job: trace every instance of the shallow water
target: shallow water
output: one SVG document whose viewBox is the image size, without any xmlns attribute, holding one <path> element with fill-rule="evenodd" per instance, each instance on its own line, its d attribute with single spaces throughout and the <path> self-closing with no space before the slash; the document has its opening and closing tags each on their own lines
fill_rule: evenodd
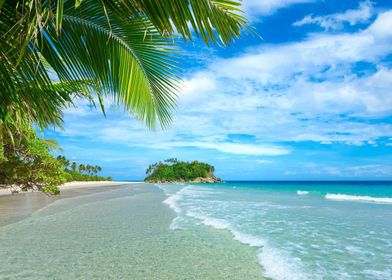
<svg viewBox="0 0 392 280">
<path fill-rule="evenodd" d="M 17 222 L 0 227 L 0 279 L 262 279 L 262 270 L 257 261 L 255 248 L 250 248 L 232 240 L 230 233 L 217 230 L 211 227 L 195 225 L 187 229 L 173 231 L 168 227 L 176 216 L 174 211 L 161 202 L 166 198 L 162 191 L 153 185 L 128 186 L 70 198 L 61 199 L 35 212 L 32 216 Z"/>
<path fill-rule="evenodd" d="M 203 185 L 158 185 L 164 190 L 168 197 L 165 201 L 177 214 L 171 225 L 172 230 L 182 230 L 199 225 L 207 225 L 214 228 L 231 232 L 232 238 L 243 244 L 256 249 L 259 263 L 263 268 L 265 276 L 276 279 L 392 279 L 392 184 L 387 182 L 328 182 L 320 183 L 299 182 L 295 183 L 247 182 L 230 182 L 225 184 Z"/>
</svg>

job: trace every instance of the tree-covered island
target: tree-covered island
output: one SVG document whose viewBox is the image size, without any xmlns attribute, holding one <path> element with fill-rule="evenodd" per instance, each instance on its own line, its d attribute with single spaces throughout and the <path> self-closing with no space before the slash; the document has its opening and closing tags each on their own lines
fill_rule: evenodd
<svg viewBox="0 0 392 280">
<path fill-rule="evenodd" d="M 145 178 L 145 182 L 154 182 L 158 183 L 165 182 L 185 182 L 204 183 L 208 183 L 219 182 L 222 180 L 214 176 L 214 166 L 206 163 L 195 161 L 189 162 L 179 161 L 175 158 L 171 158 L 164 161 L 153 164 L 148 167 L 146 171 L 147 177 Z"/>
</svg>

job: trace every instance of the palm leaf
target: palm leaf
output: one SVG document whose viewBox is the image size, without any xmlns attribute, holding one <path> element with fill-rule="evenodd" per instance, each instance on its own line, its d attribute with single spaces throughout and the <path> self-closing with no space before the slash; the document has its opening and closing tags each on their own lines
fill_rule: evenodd
<svg viewBox="0 0 392 280">
<path fill-rule="evenodd" d="M 176 51 L 170 38 L 177 34 L 186 40 L 191 40 L 195 37 L 200 37 L 207 43 L 211 42 L 226 45 L 239 36 L 241 29 L 246 26 L 246 21 L 240 14 L 240 2 L 235 0 L 79 0 L 17 1 L 7 0 L 0 7 L 0 77 L 0 86 L 5 90 L 1 93 L 0 108 L 0 118 L 5 118 L 17 110 L 25 110 L 32 119 L 44 125 L 51 123 L 61 123 L 61 110 L 72 103 L 74 95 L 69 90 L 72 83 L 73 90 L 92 100 L 93 93 L 97 95 L 103 112 L 103 97 L 111 96 L 115 102 L 122 104 L 135 116 L 153 129 L 158 121 L 164 127 L 170 123 L 175 104 L 180 78 L 178 66 L 173 58 Z M 53 80 L 59 80 L 60 84 L 54 85 Z"/>
<path fill-rule="evenodd" d="M 164 39 L 160 35 L 148 21 L 138 18 L 125 20 L 109 10 L 106 11 L 110 19 L 110 24 L 102 14 L 103 6 L 99 4 L 95 5 L 82 3 L 80 9 L 76 10 L 72 7 L 66 7 L 63 17 L 63 30 L 61 36 L 54 41 L 55 25 L 48 25 L 39 41 L 43 43 L 39 45 L 40 52 L 57 74 L 61 81 L 86 80 L 92 81 L 98 95 L 112 96 L 114 101 L 125 106 L 132 114 L 152 128 L 156 127 L 157 119 L 162 126 L 168 125 L 171 120 L 171 114 L 175 104 L 175 93 L 178 88 L 178 67 L 171 57 L 174 50 L 170 43 Z"/>
<path fill-rule="evenodd" d="M 146 16 L 160 33 L 165 36 L 172 36 L 178 33 L 185 40 L 192 40 L 194 36 L 202 38 L 206 43 L 220 43 L 226 45 L 233 41 L 240 35 L 240 31 L 247 26 L 247 20 L 241 14 L 241 1 L 231 0 L 126 0 L 120 1 L 102 0 L 105 4 L 109 6 L 118 13 L 132 14 L 135 16 Z"/>
</svg>

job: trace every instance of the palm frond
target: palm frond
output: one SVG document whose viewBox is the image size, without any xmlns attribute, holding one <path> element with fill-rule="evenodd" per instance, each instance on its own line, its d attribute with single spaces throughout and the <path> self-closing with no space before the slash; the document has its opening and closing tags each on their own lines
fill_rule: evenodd
<svg viewBox="0 0 392 280">
<path fill-rule="evenodd" d="M 155 127 L 158 119 L 161 126 L 167 126 L 171 120 L 171 114 L 175 106 L 175 94 L 178 89 L 178 65 L 170 58 L 175 50 L 170 43 L 161 36 L 150 22 L 142 18 L 126 19 L 120 17 L 108 10 L 106 12 L 110 19 L 110 24 L 102 14 L 103 5 L 97 4 L 93 6 L 90 2 L 87 6 L 82 3 L 77 10 L 70 6 L 65 8 L 63 18 L 63 30 L 61 36 L 54 41 L 55 25 L 48 25 L 42 33 L 38 46 L 42 55 L 56 72 L 61 81 L 90 80 L 94 86 L 98 95 L 113 96 L 114 101 L 125 106 L 133 115 L 145 123 L 151 128 Z"/>
<path fill-rule="evenodd" d="M 170 37 L 178 33 L 185 40 L 191 40 L 195 37 L 201 37 L 205 43 L 219 43 L 226 45 L 235 40 L 240 34 L 241 30 L 247 27 L 247 22 L 246 18 L 242 16 L 241 1 L 233 0 L 125 0 L 121 1 L 101 0 L 108 6 L 109 6 L 118 13 L 130 13 L 134 16 L 146 16 L 152 23 L 157 30 L 164 36 Z"/>
<path fill-rule="evenodd" d="M 103 97 L 111 96 L 115 102 L 122 104 L 135 116 L 153 129 L 158 122 L 164 127 L 169 124 L 176 102 L 176 94 L 179 88 L 180 71 L 173 57 L 176 51 L 171 39 L 176 33 L 185 40 L 191 40 L 196 37 L 200 37 L 207 43 L 216 43 L 226 45 L 237 38 L 247 23 L 245 18 L 241 16 L 240 0 L 36 0 L 32 1 L 18 0 L 0 0 L 0 87 L 2 88 L 0 104 L 0 121 L 20 110 L 19 116 L 28 116 L 43 126 L 53 123 L 57 124 L 61 123 L 61 111 L 72 103 L 75 93 L 93 100 L 93 94 L 97 95 L 103 112 Z"/>
</svg>

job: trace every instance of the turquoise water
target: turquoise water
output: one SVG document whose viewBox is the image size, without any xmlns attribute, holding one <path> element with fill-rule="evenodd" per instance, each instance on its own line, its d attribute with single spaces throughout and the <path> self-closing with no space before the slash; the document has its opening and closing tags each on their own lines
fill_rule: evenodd
<svg viewBox="0 0 392 280">
<path fill-rule="evenodd" d="M 229 182 L 215 185 L 174 185 L 162 184 L 158 185 L 168 196 L 165 201 L 177 214 L 170 227 L 174 231 L 193 227 L 200 224 L 231 232 L 233 239 L 246 245 L 257 248 L 257 258 L 266 276 L 275 279 L 392 279 L 392 182 L 313 182 L 280 183 L 262 182 Z"/>
</svg>

